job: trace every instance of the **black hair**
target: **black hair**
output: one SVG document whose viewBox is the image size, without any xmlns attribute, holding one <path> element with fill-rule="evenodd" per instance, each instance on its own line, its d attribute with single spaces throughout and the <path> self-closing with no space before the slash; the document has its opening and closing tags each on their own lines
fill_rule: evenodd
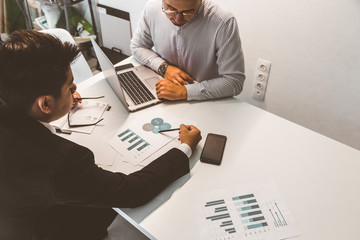
<svg viewBox="0 0 360 240">
<path fill-rule="evenodd" d="M 67 79 L 67 74 L 71 63 L 76 59 L 80 52 L 79 48 L 75 45 L 68 42 L 64 43 L 55 36 L 35 31 L 18 31 L 11 34 L 7 40 L 0 46 L 0 99 L 8 106 L 27 113 L 37 97 L 44 95 L 51 95 L 57 98 L 61 95 L 61 90 Z"/>
</svg>

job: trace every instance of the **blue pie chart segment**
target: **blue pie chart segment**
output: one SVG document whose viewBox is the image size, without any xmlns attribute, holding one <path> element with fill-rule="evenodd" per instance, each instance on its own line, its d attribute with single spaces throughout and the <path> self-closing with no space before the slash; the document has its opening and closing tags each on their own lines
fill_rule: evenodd
<svg viewBox="0 0 360 240">
<path fill-rule="evenodd" d="M 158 134 L 160 129 L 156 127 L 157 128 L 155 128 L 151 131 L 155 134 Z"/>
<path fill-rule="evenodd" d="M 168 123 L 164 123 L 160 125 L 159 128 L 161 130 L 167 130 L 171 129 L 171 125 Z"/>
<path fill-rule="evenodd" d="M 155 118 L 151 120 L 151 124 L 155 126 L 159 126 L 163 124 L 164 122 L 165 121 L 161 118 Z"/>
</svg>

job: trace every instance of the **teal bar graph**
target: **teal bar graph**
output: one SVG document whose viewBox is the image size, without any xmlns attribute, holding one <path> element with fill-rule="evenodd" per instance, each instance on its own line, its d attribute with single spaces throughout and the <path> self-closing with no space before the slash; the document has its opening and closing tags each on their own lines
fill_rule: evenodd
<svg viewBox="0 0 360 240">
<path fill-rule="evenodd" d="M 231 198 L 235 201 L 235 200 L 239 200 L 243 199 L 250 198 L 254 197 L 254 194 L 246 194 L 248 195 L 244 195 Z"/>
<path fill-rule="evenodd" d="M 245 211 L 253 209 L 255 209 L 259 208 L 259 205 L 255 205 L 251 206 L 243 207 L 237 210 Z"/>
<path fill-rule="evenodd" d="M 234 204 L 237 208 L 236 209 L 239 213 L 243 227 L 246 231 L 258 231 L 254 229 L 268 226 L 268 225 L 264 216 L 261 210 L 260 206 L 255 198 L 254 194 L 247 194 L 245 195 L 238 196 L 232 198 L 234 202 Z M 237 201 L 240 200 L 242 201 Z"/>
<path fill-rule="evenodd" d="M 120 140 L 124 142 L 125 141 L 131 137 L 135 135 L 135 133 L 133 132 L 129 134 Z"/>
<path fill-rule="evenodd" d="M 230 234 L 235 233 L 236 232 L 235 228 L 228 228 L 230 229 L 226 229 L 224 230 Z"/>
<path fill-rule="evenodd" d="M 146 142 L 146 143 L 138 148 L 137 151 L 141 151 L 142 150 L 148 146 L 150 145 L 150 144 Z"/>
<path fill-rule="evenodd" d="M 233 224 L 232 220 L 228 220 L 230 221 L 225 221 L 221 223 L 220 227 L 223 227 L 233 225 Z"/>
<path fill-rule="evenodd" d="M 236 201 L 233 203 L 237 206 L 241 206 L 250 204 L 255 203 L 257 203 L 256 199 L 250 199 L 252 200 L 240 201 Z"/>
<path fill-rule="evenodd" d="M 135 140 L 139 139 L 139 136 L 135 136 L 135 137 L 129 140 L 129 143 L 133 143 Z"/>
<path fill-rule="evenodd" d="M 206 207 L 208 207 L 221 204 L 224 204 L 226 202 L 223 200 L 215 200 L 217 201 L 206 202 L 205 208 Z"/>
<path fill-rule="evenodd" d="M 261 210 L 257 211 L 251 212 L 240 214 L 241 217 L 246 217 L 255 215 L 262 214 Z"/>
<path fill-rule="evenodd" d="M 140 144 L 144 142 L 144 141 L 142 138 L 141 140 L 137 142 L 128 148 L 126 148 L 130 151 L 136 147 Z"/>
<path fill-rule="evenodd" d="M 206 219 L 210 219 L 212 221 L 223 219 L 225 218 L 229 218 L 230 216 L 228 213 L 226 214 L 216 215 L 214 216 L 206 217 Z"/>
<path fill-rule="evenodd" d="M 117 137 L 121 137 L 130 132 L 132 131 L 129 129 L 127 129 L 127 130 L 117 135 L 119 136 Z"/>
<path fill-rule="evenodd" d="M 262 199 L 262 195 L 255 192 L 250 192 L 247 188 L 247 192 L 238 192 L 237 195 L 219 197 L 213 201 L 203 201 L 202 203 L 204 216 L 207 225 L 215 229 L 208 234 L 214 235 L 214 240 L 216 234 L 216 240 L 234 239 L 265 239 L 269 231 L 272 230 L 272 220 L 270 215 L 268 215 L 268 209 L 273 214 L 274 220 L 281 220 L 285 225 L 286 223 L 283 215 L 281 211 L 283 206 L 276 203 L 270 203 L 266 200 Z M 268 208 L 272 208 L 276 211 L 273 212 Z M 222 196 L 219 193 L 218 196 Z M 259 237 L 264 236 L 263 238 Z"/>
<path fill-rule="evenodd" d="M 241 222 L 244 224 L 246 224 L 259 221 L 265 220 L 266 219 L 262 216 L 260 217 L 253 218 L 242 220 Z"/>
<path fill-rule="evenodd" d="M 245 230 L 249 230 L 257 228 L 269 226 L 268 225 L 265 221 L 264 223 L 262 223 L 251 225 L 244 227 Z"/>
<path fill-rule="evenodd" d="M 219 207 L 215 208 L 215 212 L 217 210 L 223 210 L 223 209 L 227 210 L 227 207 L 225 206 L 221 207 Z"/>
<path fill-rule="evenodd" d="M 218 212 L 227 211 L 228 210 L 226 206 L 223 207 L 215 208 L 215 213 Z"/>
</svg>

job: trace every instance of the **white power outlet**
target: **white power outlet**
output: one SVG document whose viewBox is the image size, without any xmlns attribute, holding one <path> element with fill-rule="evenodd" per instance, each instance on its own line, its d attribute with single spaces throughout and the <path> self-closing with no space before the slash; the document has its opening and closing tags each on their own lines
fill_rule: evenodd
<svg viewBox="0 0 360 240">
<path fill-rule="evenodd" d="M 255 72 L 255 76 L 253 90 L 253 98 L 260 101 L 264 101 L 268 79 L 269 77 L 271 66 L 271 62 L 262 59 L 258 59 Z"/>
</svg>

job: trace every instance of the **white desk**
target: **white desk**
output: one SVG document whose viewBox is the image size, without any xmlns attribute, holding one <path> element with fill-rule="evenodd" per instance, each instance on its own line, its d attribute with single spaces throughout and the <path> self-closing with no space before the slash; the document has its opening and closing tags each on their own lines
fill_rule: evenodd
<svg viewBox="0 0 360 240">
<path fill-rule="evenodd" d="M 104 126 L 97 126 L 92 135 L 103 136 L 110 133 L 120 125 L 124 115 L 135 119 L 138 114 L 144 111 L 152 111 L 156 109 L 161 109 L 173 115 L 186 119 L 198 121 L 203 138 L 191 159 L 191 179 L 181 178 L 163 192 L 159 198 L 142 207 L 133 210 L 125 209 L 125 211 L 158 239 L 185 240 L 196 239 L 196 225 L 190 214 L 191 204 L 189 196 L 199 194 L 228 186 L 242 185 L 270 180 L 276 184 L 285 201 L 292 212 L 303 233 L 298 240 L 319 240 L 360 239 L 360 173 L 360 152 L 354 149 L 243 102 L 234 98 L 230 98 L 216 101 L 198 102 L 166 102 L 128 115 L 106 82 L 102 78 L 102 74 L 98 74 L 90 81 L 85 82 L 79 86 L 79 92 L 85 96 L 94 95 L 105 95 L 112 108 L 109 113 L 105 113 Z M 228 139 L 222 165 L 216 166 L 201 163 L 198 159 L 206 136 L 210 132 L 226 135 Z M 73 134 L 70 139 L 77 135 Z"/>
</svg>

